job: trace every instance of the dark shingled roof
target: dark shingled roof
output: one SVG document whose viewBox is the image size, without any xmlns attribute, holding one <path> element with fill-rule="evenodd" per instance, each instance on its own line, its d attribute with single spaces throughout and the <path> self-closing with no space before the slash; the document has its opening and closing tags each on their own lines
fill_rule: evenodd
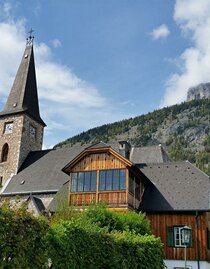
<svg viewBox="0 0 210 269">
<path fill-rule="evenodd" d="M 159 163 L 168 162 L 170 161 L 169 157 L 161 145 L 155 145 L 157 146 L 139 147 L 134 147 L 131 149 L 130 160 L 134 163 Z"/>
<path fill-rule="evenodd" d="M 178 163 L 167 163 L 157 164 L 139 165 L 139 169 L 143 172 L 142 173 L 152 182 L 146 186 L 143 197 L 142 202 L 139 209 L 146 212 L 180 210 L 210 210 L 210 181 L 209 176 L 204 173 L 188 162 L 180 162 Z"/>
<path fill-rule="evenodd" d="M 87 147 L 84 149 L 91 149 L 102 148 L 106 148 L 111 146 L 101 141 L 100 142 Z"/>
<path fill-rule="evenodd" d="M 17 175 L 14 175 L 8 184 L 3 191 L 2 195 L 12 195 L 24 193 L 47 193 L 51 192 L 56 193 L 67 180 L 69 179 L 67 175 L 63 172 L 61 170 L 80 153 L 88 146 L 86 144 L 86 147 L 82 146 L 76 146 L 51 150 L 35 151 L 30 153 L 24 162 L 19 171 Z M 160 153 L 161 151 L 159 146 L 154 147 L 148 147 L 148 149 L 135 148 L 132 149 L 131 161 L 135 162 L 135 158 L 139 164 L 140 160 L 144 163 L 149 160 L 153 161 L 158 159 L 164 161 Z M 101 142 L 92 146 L 96 149 L 96 145 L 103 147 L 110 147 L 106 143 Z M 115 144 L 112 148 L 118 152 L 119 144 Z M 152 151 L 153 154 L 149 153 Z"/>
<path fill-rule="evenodd" d="M 36 80 L 35 67 L 33 48 L 33 44 L 27 45 L 21 62 L 17 73 L 11 90 L 5 106 L 3 112 L 0 113 L 0 117 L 10 114 L 15 114 L 25 112 L 44 126 L 46 125 L 40 116 L 39 109 L 38 97 Z"/>
<path fill-rule="evenodd" d="M 14 175 L 7 186 L 3 192 L 3 195 L 9 194 L 28 193 L 36 193 L 40 192 L 44 193 L 51 192 L 57 192 L 61 187 L 69 178 L 65 173 L 61 171 L 64 166 L 81 152 L 83 148 L 81 147 L 73 147 L 70 148 L 51 150 L 35 151 L 30 153 L 26 159 L 17 175 Z"/>
</svg>

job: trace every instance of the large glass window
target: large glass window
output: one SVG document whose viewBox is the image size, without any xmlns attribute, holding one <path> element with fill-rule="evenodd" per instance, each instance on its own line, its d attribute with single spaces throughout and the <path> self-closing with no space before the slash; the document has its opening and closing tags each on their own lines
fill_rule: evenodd
<svg viewBox="0 0 210 269">
<path fill-rule="evenodd" d="M 96 171 L 86 171 L 84 172 L 80 172 L 72 173 L 72 179 L 71 188 L 71 192 L 92 192 L 96 191 Z"/>
<path fill-rule="evenodd" d="M 114 169 L 110 170 L 103 170 L 99 171 L 99 189 L 100 191 L 119 190 L 125 190 L 126 188 L 126 170 L 124 169 Z"/>
<path fill-rule="evenodd" d="M 119 169 L 120 175 L 120 190 L 125 190 L 126 188 L 126 170 L 125 169 L 121 169 L 120 171 Z"/>
</svg>

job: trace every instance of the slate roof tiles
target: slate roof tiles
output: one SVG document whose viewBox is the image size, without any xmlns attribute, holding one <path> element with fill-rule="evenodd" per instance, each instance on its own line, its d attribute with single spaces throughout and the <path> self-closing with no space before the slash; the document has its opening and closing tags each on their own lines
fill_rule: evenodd
<svg viewBox="0 0 210 269">
<path fill-rule="evenodd" d="M 181 162 L 152 164 L 138 165 L 139 168 L 144 175 L 149 179 L 150 183 L 146 186 L 141 205 L 139 209 L 146 212 L 150 211 L 189 210 L 210 210 L 210 181 L 209 176 L 204 173 L 198 169 L 190 163 L 186 161 L 187 162 Z"/>
</svg>

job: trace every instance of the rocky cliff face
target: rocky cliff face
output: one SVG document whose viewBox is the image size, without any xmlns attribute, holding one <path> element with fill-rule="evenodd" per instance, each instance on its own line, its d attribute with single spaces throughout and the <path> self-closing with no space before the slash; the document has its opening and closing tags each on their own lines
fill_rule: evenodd
<svg viewBox="0 0 210 269">
<path fill-rule="evenodd" d="M 154 112 L 110 124 L 103 125 L 89 130 L 60 143 L 54 147 L 67 147 L 73 145 L 93 144 L 99 141 L 109 142 L 113 142 L 125 140 L 129 141 L 132 145 L 139 146 L 145 146 L 162 144 L 166 148 L 170 155 L 171 159 L 176 161 L 183 160 L 188 160 L 210 175 L 210 126 L 209 122 L 210 116 L 210 98 L 206 99 L 194 100 L 180 104 L 154 111 Z"/>
<path fill-rule="evenodd" d="M 204 99 L 205 97 L 205 99 L 210 98 L 210 83 L 202 83 L 200 84 L 195 87 L 193 87 L 189 88 L 187 95 L 187 101 L 196 100 Z"/>
</svg>

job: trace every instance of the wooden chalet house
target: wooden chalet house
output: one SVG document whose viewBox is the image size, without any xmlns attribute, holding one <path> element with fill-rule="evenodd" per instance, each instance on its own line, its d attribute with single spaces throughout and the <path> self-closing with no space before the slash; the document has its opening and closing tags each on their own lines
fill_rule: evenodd
<svg viewBox="0 0 210 269">
<path fill-rule="evenodd" d="M 132 148 L 127 142 L 121 141 L 118 150 L 102 142 L 89 147 L 85 149 L 68 163 L 62 170 L 70 176 L 70 181 L 63 187 L 68 189 L 66 197 L 69 205 L 73 205 L 79 208 L 83 208 L 91 203 L 106 202 L 109 208 L 116 210 L 132 210 L 141 211 L 146 213 L 146 217 L 150 220 L 152 231 L 155 235 L 160 237 L 164 244 L 165 262 L 168 269 L 184 268 L 185 243 L 183 241 L 182 227 L 186 226 L 190 227 L 190 241 L 186 248 L 187 260 L 187 268 L 210 268 L 210 183 L 209 177 L 198 169 L 188 162 L 180 162 L 176 163 L 170 162 L 161 146 L 158 146 L 162 155 L 161 162 L 157 163 L 151 163 L 156 157 L 151 154 L 157 154 L 151 146 L 150 161 L 147 156 L 143 156 L 150 162 L 144 163 L 140 162 L 142 157 L 138 155 L 145 152 L 139 148 Z"/>
<path fill-rule="evenodd" d="M 124 211 L 129 210 L 141 211 L 146 213 L 146 217 L 150 220 L 152 230 L 155 235 L 160 237 L 164 245 L 165 261 L 168 269 L 184 268 L 184 249 L 182 228 L 189 225 L 191 233 L 191 239 L 186 249 L 187 259 L 187 268 L 194 269 L 210 269 L 210 180 L 208 176 L 188 162 L 172 163 L 161 145 L 148 147 L 133 147 L 124 141 L 111 144 L 99 143 L 85 148 L 81 146 L 74 146 L 67 148 L 47 150 L 42 150 L 43 133 L 45 124 L 40 115 L 33 48 L 33 37 L 29 36 L 23 56 L 15 79 L 3 111 L 0 114 L 0 198 L 9 198 L 11 202 L 18 196 L 24 201 L 28 201 L 28 206 L 37 215 L 47 211 L 52 212 L 59 209 L 59 202 L 83 208 L 91 203 L 106 202 L 111 209 Z"/>
</svg>

